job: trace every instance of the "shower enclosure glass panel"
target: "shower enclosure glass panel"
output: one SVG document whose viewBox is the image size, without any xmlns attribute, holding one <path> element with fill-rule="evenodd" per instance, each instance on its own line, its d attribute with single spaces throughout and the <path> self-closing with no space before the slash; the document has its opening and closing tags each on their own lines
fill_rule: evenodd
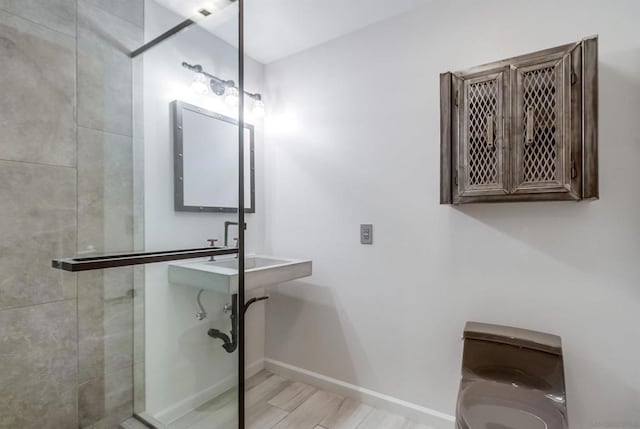
<svg viewBox="0 0 640 429">
<path fill-rule="evenodd" d="M 134 309 L 134 410 L 137 416 L 157 427 L 176 428 L 239 428 L 239 360 L 241 356 L 238 290 L 200 289 L 171 276 L 172 269 L 186 263 L 207 266 L 237 259 L 243 244 L 243 233 L 238 226 L 243 222 L 238 210 L 240 189 L 240 136 L 239 119 L 241 75 L 239 64 L 238 34 L 239 4 L 228 0 L 197 1 L 145 0 L 145 50 L 134 57 L 134 169 L 138 184 L 134 198 L 141 213 L 136 236 L 143 249 L 186 249 L 210 246 L 234 249 L 234 254 L 142 265 L 134 269 L 135 288 Z"/>
<path fill-rule="evenodd" d="M 41 173 L 33 187 L 30 180 L 10 180 L 0 191 L 25 206 L 26 214 L 11 213 L 11 219 L 26 219 L 25 224 L 40 228 L 42 213 L 53 215 L 50 223 L 60 225 L 60 238 L 42 246 L 45 259 L 54 258 L 43 277 L 60 291 L 59 299 L 77 300 L 77 312 L 72 302 L 57 310 L 65 315 L 65 329 L 77 326 L 77 355 L 65 358 L 79 364 L 69 370 L 76 392 L 79 427 L 116 427 L 132 416 L 155 428 L 244 427 L 244 240 L 245 212 L 254 211 L 253 126 L 243 122 L 242 0 L 177 1 L 173 0 L 132 0 L 126 10 L 110 3 L 77 2 L 77 123 L 68 125 L 77 132 L 77 154 L 69 157 L 67 171 Z M 215 289 L 171 276 L 171 272 L 185 263 L 202 268 L 223 264 L 236 266 L 233 287 Z M 7 178 L 19 173 L 4 165 Z M 183 106 L 190 107 L 188 118 L 183 116 Z M 64 350 L 76 350 L 71 342 Z"/>
</svg>

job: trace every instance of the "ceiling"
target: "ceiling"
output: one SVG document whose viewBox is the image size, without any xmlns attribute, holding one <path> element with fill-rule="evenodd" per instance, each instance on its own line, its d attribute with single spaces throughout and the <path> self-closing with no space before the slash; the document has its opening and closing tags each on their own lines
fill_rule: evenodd
<svg viewBox="0 0 640 429">
<path fill-rule="evenodd" d="M 408 11 L 424 3 L 428 0 L 245 0 L 245 52 L 251 57 L 262 63 L 267 64 L 378 22 Z M 200 22 L 202 26 L 219 37 L 234 45 L 237 38 L 237 23 L 235 19 L 237 11 L 237 2 L 227 6 L 231 0 L 154 0 L 184 17 L 193 16 L 194 12 L 203 7 L 208 8 L 217 7 L 223 9 Z"/>
</svg>

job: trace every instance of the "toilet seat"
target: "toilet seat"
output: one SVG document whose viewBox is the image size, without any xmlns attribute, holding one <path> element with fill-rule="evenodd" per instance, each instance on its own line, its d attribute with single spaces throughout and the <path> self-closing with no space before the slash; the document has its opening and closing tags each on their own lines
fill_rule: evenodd
<svg viewBox="0 0 640 429">
<path fill-rule="evenodd" d="M 487 380 L 481 380 L 463 381 L 463 387 L 460 392 L 457 409 L 457 429 L 564 429 L 566 425 L 561 409 L 564 405 L 564 398 L 555 396 L 527 387 Z"/>
</svg>

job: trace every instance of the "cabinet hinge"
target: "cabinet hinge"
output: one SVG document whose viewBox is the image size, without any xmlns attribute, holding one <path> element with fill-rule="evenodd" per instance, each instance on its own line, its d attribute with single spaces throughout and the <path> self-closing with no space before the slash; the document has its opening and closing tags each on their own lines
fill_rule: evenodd
<svg viewBox="0 0 640 429">
<path fill-rule="evenodd" d="M 575 85 L 577 82 L 577 76 L 575 72 L 573 70 L 571 73 L 571 85 Z"/>
<path fill-rule="evenodd" d="M 454 98 L 455 106 L 458 107 L 459 105 L 459 91 L 457 90 L 456 89 Z"/>
<path fill-rule="evenodd" d="M 457 187 L 458 185 L 458 170 L 456 169 L 454 177 L 454 183 Z"/>
<path fill-rule="evenodd" d="M 576 160 L 572 160 L 571 169 L 571 178 L 574 179 L 577 177 L 577 169 L 575 161 Z"/>
</svg>

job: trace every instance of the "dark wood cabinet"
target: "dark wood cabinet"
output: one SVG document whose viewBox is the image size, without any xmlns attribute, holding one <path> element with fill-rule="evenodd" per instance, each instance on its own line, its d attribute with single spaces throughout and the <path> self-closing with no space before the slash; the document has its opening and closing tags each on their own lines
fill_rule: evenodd
<svg viewBox="0 0 640 429">
<path fill-rule="evenodd" d="M 577 200 L 598 198 L 597 173 L 597 36 L 578 42 L 473 68 L 465 71 L 443 73 L 440 78 L 441 92 L 441 204 L 457 204 L 479 202 L 535 201 L 548 200 Z"/>
</svg>

